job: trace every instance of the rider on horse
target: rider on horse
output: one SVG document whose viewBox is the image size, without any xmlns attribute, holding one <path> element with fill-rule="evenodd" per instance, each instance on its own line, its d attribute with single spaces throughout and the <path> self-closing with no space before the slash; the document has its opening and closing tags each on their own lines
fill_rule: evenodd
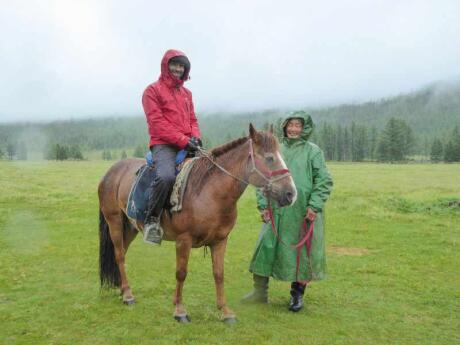
<svg viewBox="0 0 460 345">
<path fill-rule="evenodd" d="M 164 54 L 161 64 L 161 74 L 158 80 L 148 86 L 144 92 L 142 99 L 143 106 L 147 121 L 150 138 L 149 146 L 155 163 L 156 171 L 156 177 L 152 183 L 152 192 L 149 198 L 147 215 L 144 224 L 144 241 L 154 244 L 160 244 L 163 235 L 160 225 L 161 213 L 175 183 L 175 158 L 178 151 L 185 148 L 192 153 L 202 146 L 197 119 L 195 115 L 191 92 L 183 86 L 184 82 L 189 79 L 190 63 L 184 52 L 176 50 L 169 50 Z"/>
</svg>

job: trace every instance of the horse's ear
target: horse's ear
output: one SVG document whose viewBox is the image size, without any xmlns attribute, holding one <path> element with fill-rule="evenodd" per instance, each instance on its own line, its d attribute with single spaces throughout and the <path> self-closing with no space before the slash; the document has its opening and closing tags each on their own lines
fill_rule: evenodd
<svg viewBox="0 0 460 345">
<path fill-rule="evenodd" d="M 250 123 L 249 127 L 249 131 L 250 137 L 255 143 L 257 136 L 257 131 L 252 124 L 253 123 Z"/>
<path fill-rule="evenodd" d="M 270 124 L 269 129 L 269 133 L 273 134 L 274 133 L 274 129 L 273 124 Z"/>
</svg>

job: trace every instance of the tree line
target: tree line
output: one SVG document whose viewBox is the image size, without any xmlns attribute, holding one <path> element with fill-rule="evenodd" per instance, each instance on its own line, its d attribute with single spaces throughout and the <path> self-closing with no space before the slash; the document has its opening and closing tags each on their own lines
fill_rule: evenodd
<svg viewBox="0 0 460 345">
<path fill-rule="evenodd" d="M 460 162 L 460 131 L 459 126 L 455 126 L 452 131 L 450 135 L 444 143 L 439 139 L 435 138 L 431 146 L 430 158 L 432 162 L 442 162 L 440 161 L 449 162 Z"/>
<path fill-rule="evenodd" d="M 323 150 L 326 160 L 331 161 L 344 161 L 361 162 L 366 161 L 389 162 L 402 162 L 410 160 L 420 146 L 415 136 L 411 126 L 401 119 L 393 117 L 389 119 L 382 130 L 378 130 L 375 126 L 368 126 L 356 123 L 352 121 L 350 125 L 343 125 L 324 122 L 314 130 L 310 140 L 315 143 Z M 459 126 L 455 126 L 444 142 L 437 138 L 432 141 L 430 160 L 435 163 L 440 162 L 460 162 L 460 131 Z M 281 125 L 284 119 L 280 118 L 275 123 L 274 130 L 277 137 L 281 140 L 282 134 Z M 265 130 L 270 126 L 268 122 L 264 126 Z"/>
<path fill-rule="evenodd" d="M 383 129 L 379 130 L 377 127 L 358 124 L 353 121 L 348 125 L 324 122 L 316 127 L 310 140 L 318 145 L 323 151 L 327 161 L 345 161 L 360 162 L 367 161 L 390 162 L 401 162 L 409 160 L 412 155 L 419 153 L 420 143 L 417 139 L 412 128 L 405 120 L 394 117 L 388 120 Z M 460 162 L 460 126 L 456 126 L 442 139 L 435 137 L 431 142 L 428 154 L 431 162 Z M 76 144 L 72 145 L 54 142 L 46 144 L 43 150 L 43 157 L 48 160 L 80 160 L 84 159 L 81 147 Z M 131 151 L 134 157 L 144 157 L 148 149 L 146 144 L 138 144 L 132 149 L 126 147 L 121 149 L 115 144 L 113 149 L 107 148 L 110 143 L 105 143 L 106 148 L 102 150 L 100 158 L 104 160 L 112 160 L 128 158 L 127 150 Z M 0 158 L 25 160 L 29 157 L 26 143 L 22 141 L 17 143 L 10 141 L 3 149 L 0 145 Z M 281 139 L 283 118 L 279 117 L 274 122 L 275 135 Z M 207 133 L 203 133 L 204 146 L 208 149 L 214 146 Z M 239 136 L 227 133 L 222 140 L 226 142 Z M 265 122 L 262 127 L 267 130 L 270 122 Z M 240 136 L 246 136 L 245 131 L 241 131 Z"/>
</svg>

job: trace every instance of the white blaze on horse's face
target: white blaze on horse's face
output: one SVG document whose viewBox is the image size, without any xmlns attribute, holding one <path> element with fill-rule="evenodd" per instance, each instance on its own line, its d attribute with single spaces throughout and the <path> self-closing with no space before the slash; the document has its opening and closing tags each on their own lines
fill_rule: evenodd
<svg viewBox="0 0 460 345">
<path fill-rule="evenodd" d="M 296 202 L 297 196 L 297 192 L 295 184 L 293 179 L 292 176 L 286 177 L 286 180 L 287 178 L 291 187 L 294 192 L 293 193 L 292 200 L 290 204 L 291 205 L 292 205 Z M 277 161 L 278 159 L 282 167 L 282 169 L 287 169 L 286 162 L 285 164 L 284 160 L 278 150 L 276 153 Z"/>
<path fill-rule="evenodd" d="M 273 131 L 272 126 L 269 132 L 258 132 L 250 123 L 249 130 L 250 137 L 249 140 L 250 150 L 249 154 L 251 163 L 249 182 L 255 186 L 263 189 L 266 196 L 277 202 L 280 207 L 292 205 L 296 201 L 297 195 L 297 191 L 293 180 L 279 151 L 279 145 L 277 139 L 273 135 Z M 258 147 L 258 151 L 253 149 Z"/>
</svg>

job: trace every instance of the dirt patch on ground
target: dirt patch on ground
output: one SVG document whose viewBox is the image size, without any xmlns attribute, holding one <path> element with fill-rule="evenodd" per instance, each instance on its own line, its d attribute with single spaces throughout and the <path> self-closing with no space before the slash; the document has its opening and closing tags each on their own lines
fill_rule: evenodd
<svg viewBox="0 0 460 345">
<path fill-rule="evenodd" d="M 361 256 L 370 254 L 370 252 L 367 248 L 347 247 L 331 246 L 326 250 L 330 253 L 333 253 L 338 255 L 355 256 Z"/>
</svg>

